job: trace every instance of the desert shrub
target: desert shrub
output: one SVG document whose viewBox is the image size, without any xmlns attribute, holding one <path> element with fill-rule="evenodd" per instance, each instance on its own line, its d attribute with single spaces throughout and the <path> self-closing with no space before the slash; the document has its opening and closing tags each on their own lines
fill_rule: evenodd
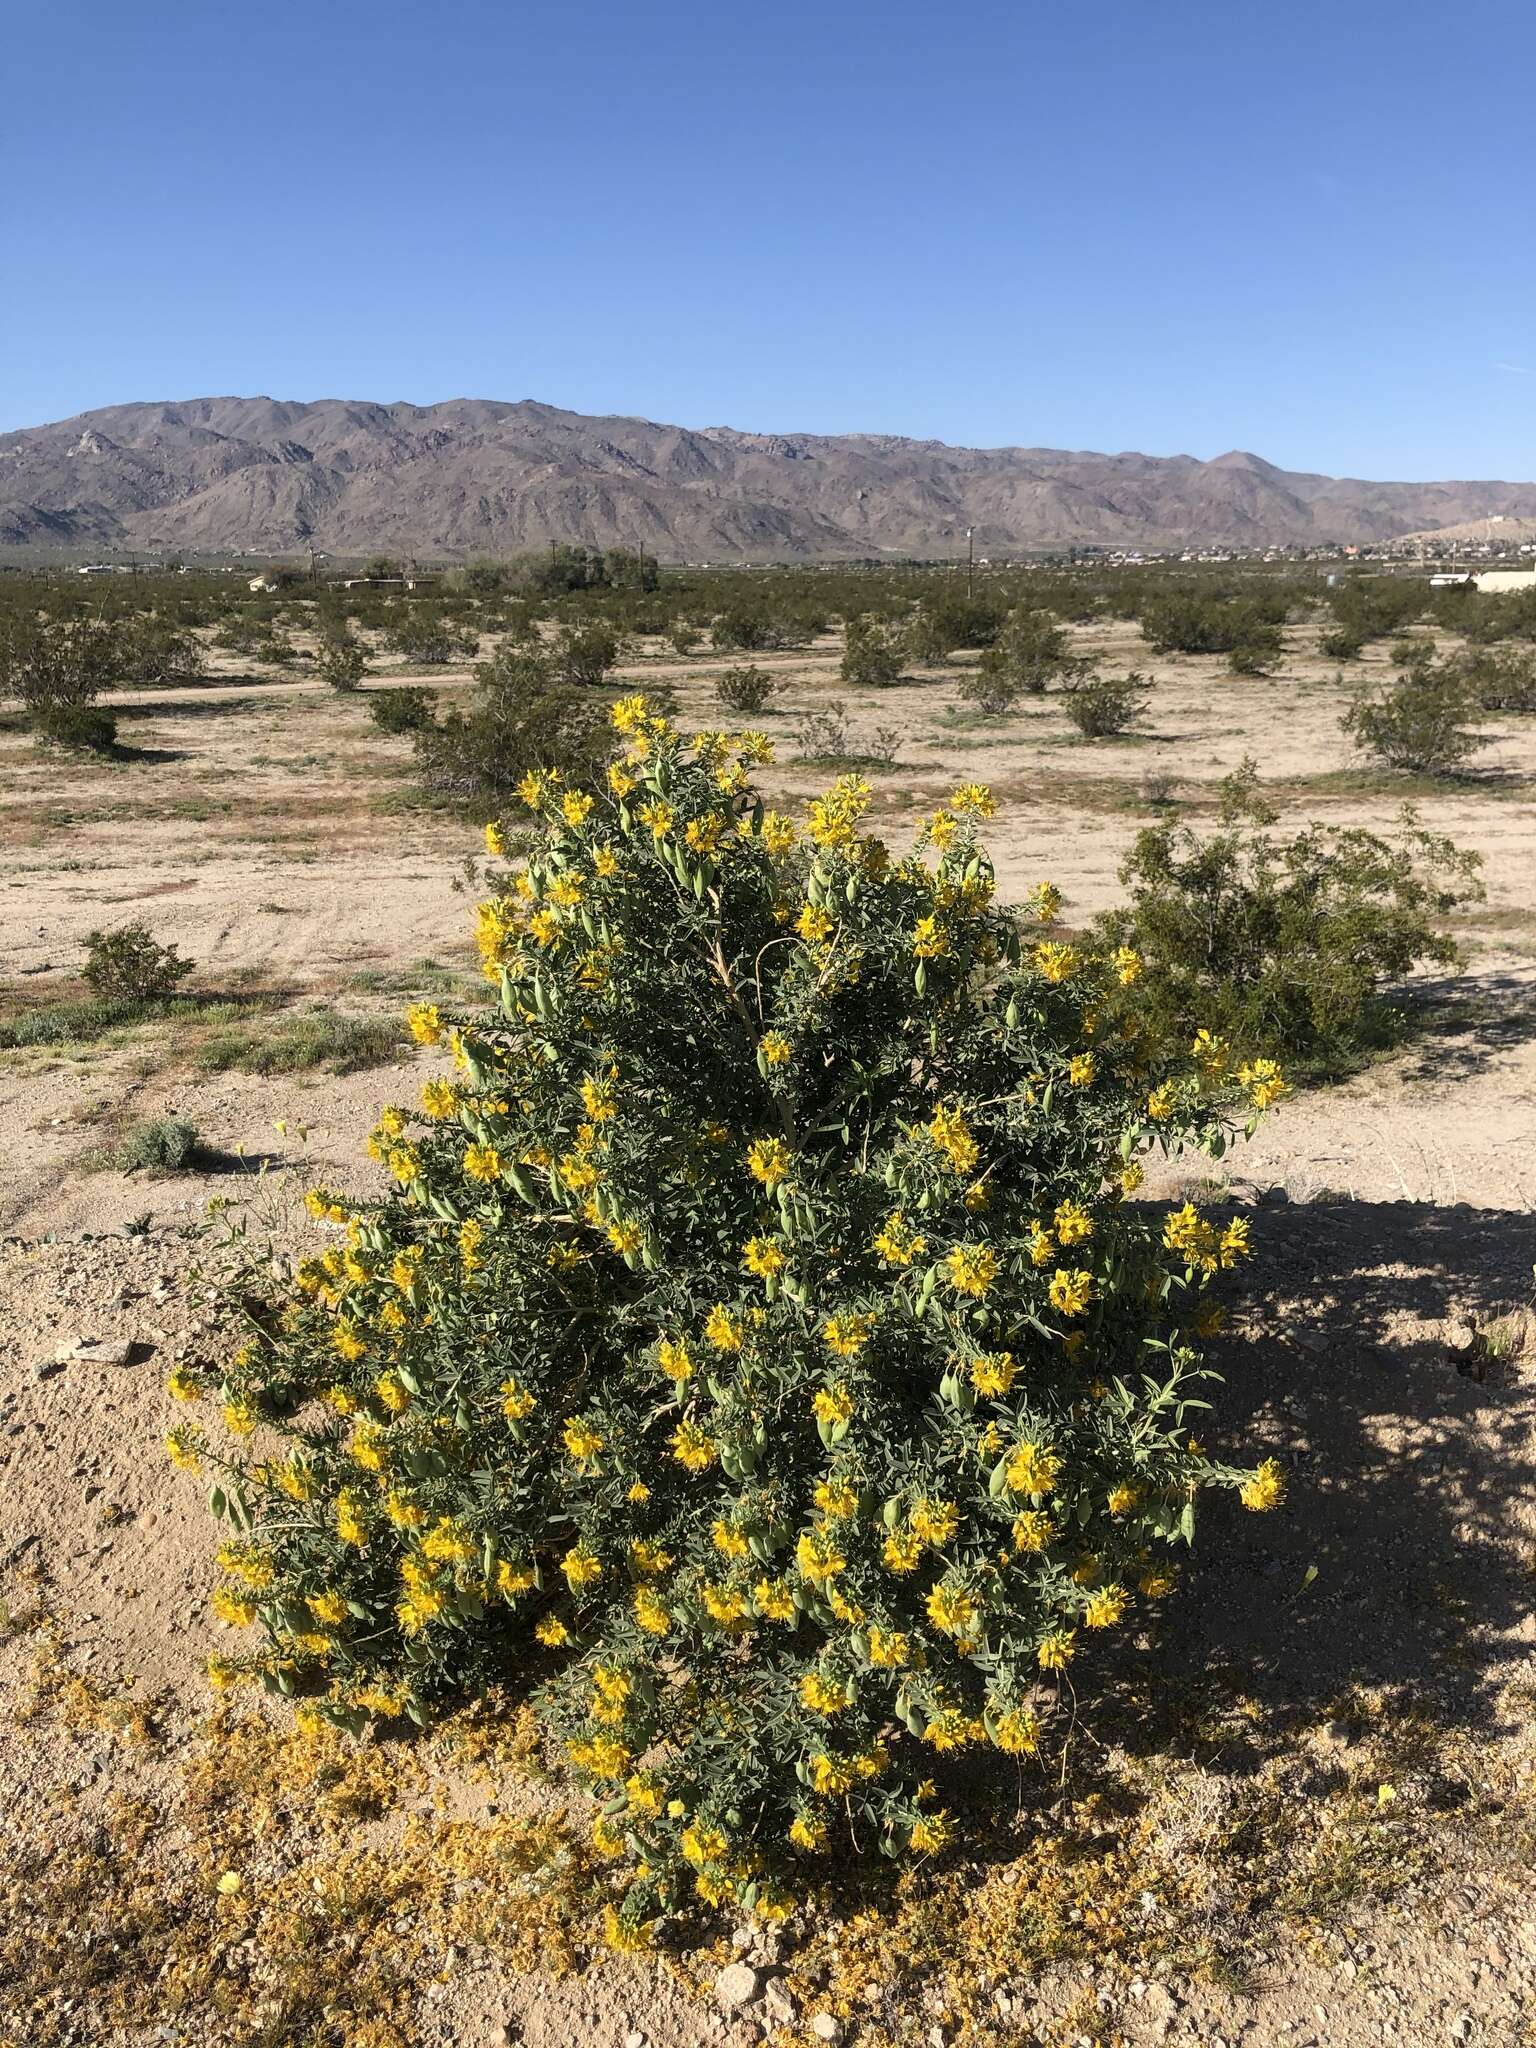
<svg viewBox="0 0 1536 2048">
<path fill-rule="evenodd" d="M 626 639 L 601 620 L 561 627 L 549 652 L 555 679 L 571 686 L 594 686 L 602 684 L 630 650 Z"/>
<path fill-rule="evenodd" d="M 853 746 L 847 705 L 840 700 L 833 700 L 806 711 L 795 730 L 795 742 L 802 756 L 811 760 L 836 760 L 848 758 Z"/>
<path fill-rule="evenodd" d="M 191 1122 L 174 1117 L 162 1117 L 140 1123 L 126 1132 L 112 1150 L 111 1163 L 122 1172 L 140 1171 L 172 1173 L 181 1171 L 193 1163 L 204 1148 L 200 1133 Z"/>
<path fill-rule="evenodd" d="M 1281 651 L 1280 635 L 1274 630 L 1263 642 L 1244 641 L 1229 652 L 1228 665 L 1232 673 L 1251 676 L 1269 674 Z"/>
<path fill-rule="evenodd" d="M 231 1429 L 177 1428 L 177 1461 L 214 1468 L 214 1505 L 235 1520 L 215 1610 L 261 1631 L 261 1647 L 217 1660 L 221 1681 L 250 1673 L 343 1724 L 426 1718 L 437 1703 L 499 1685 L 530 1687 L 573 1772 L 603 1803 L 597 1838 L 628 1872 L 611 1938 L 638 1946 L 655 1917 L 696 1897 L 783 1910 L 786 1876 L 840 1836 L 902 1857 L 943 1847 L 955 1827 L 926 1782 L 957 1748 L 1029 1754 L 1061 1705 L 1060 1672 L 1086 1686 L 1094 1640 L 1170 1589 L 1204 1487 L 1233 1487 L 1257 1510 L 1280 1497 L 1279 1468 L 1235 1469 L 1190 1440 L 1220 1276 L 1247 1255 L 1248 1224 L 1126 1205 L 1144 1146 L 1222 1145 L 1230 1120 L 1279 1085 L 1266 1069 L 1229 1088 L 1212 1054 L 1169 1072 L 1091 1022 L 1114 978 L 1044 928 L 1023 931 L 997 911 L 978 823 L 993 807 L 980 787 L 960 789 L 899 860 L 861 832 L 869 790 L 848 777 L 812 806 L 804 838 L 746 780 L 767 743 L 711 736 L 687 747 L 636 697 L 614 707 L 627 746 L 598 793 L 533 776 L 524 795 L 548 836 L 512 888 L 481 906 L 478 940 L 495 1003 L 481 1014 L 412 1010 L 412 1033 L 455 1054 L 414 1108 L 386 1108 L 371 1141 L 386 1189 L 352 1201 L 316 1189 L 309 1208 L 340 1234 L 255 1309 L 250 1339 L 211 1380 Z M 271 1425 L 257 1456 L 241 1432 Z"/>
<path fill-rule="evenodd" d="M 1449 774 L 1487 742 L 1487 736 L 1469 728 L 1467 722 L 1478 709 L 1466 676 L 1452 664 L 1421 663 L 1378 691 L 1360 693 L 1342 716 L 1341 725 L 1359 747 L 1390 766 L 1431 775 Z"/>
<path fill-rule="evenodd" d="M 1458 952 L 1442 921 L 1479 893 L 1476 857 L 1417 827 L 1409 812 L 1393 842 L 1361 829 L 1310 827 L 1292 838 L 1274 835 L 1275 813 L 1257 797 L 1251 762 L 1224 786 L 1221 829 L 1207 837 L 1169 820 L 1140 832 L 1120 873 L 1130 900 L 1096 922 L 1095 940 L 1106 955 L 1128 946 L 1144 964 L 1138 979 L 1106 1005 L 1107 1023 L 1123 1012 L 1141 1033 L 1186 1044 L 1207 1029 L 1309 1073 L 1345 1072 L 1365 1050 L 1391 1042 L 1399 1021 L 1386 999 L 1386 987 L 1422 962 L 1452 964 Z"/>
<path fill-rule="evenodd" d="M 1381 576 L 1346 580 L 1329 594 L 1329 605 L 1339 625 L 1365 642 L 1397 633 L 1425 612 L 1431 598 L 1427 583 L 1419 579 Z"/>
<path fill-rule="evenodd" d="M 983 651 L 971 699 L 986 709 L 1005 710 L 1021 693 L 1042 694 L 1051 680 L 1068 668 L 1071 660 L 1067 635 L 1055 617 L 1044 610 L 1019 608 L 1008 614 L 995 638 Z"/>
<path fill-rule="evenodd" d="M 318 678 L 339 692 L 348 693 L 357 690 L 368 671 L 367 655 L 362 643 L 349 634 L 340 638 L 322 638 L 315 659 L 315 672 Z"/>
<path fill-rule="evenodd" d="M 765 610 L 742 605 L 729 607 L 713 621 L 710 638 L 713 649 L 720 652 L 748 652 L 764 650 L 773 645 L 773 632 Z"/>
<path fill-rule="evenodd" d="M 559 681 L 544 656 L 504 644 L 491 661 L 475 667 L 476 688 L 468 710 L 451 709 L 440 722 L 420 728 L 414 736 L 418 772 L 427 790 L 461 799 L 507 799 L 528 770 L 541 764 L 556 766 L 574 782 L 591 777 L 606 751 L 606 699 L 589 689 Z"/>
<path fill-rule="evenodd" d="M 1536 663 L 1530 655 L 1513 649 L 1498 650 L 1478 648 L 1471 651 L 1461 662 L 1461 671 L 1473 702 L 1483 712 L 1536 712 Z"/>
<path fill-rule="evenodd" d="M 409 661 L 424 666 L 445 665 L 457 658 L 472 657 L 479 649 L 478 635 L 470 628 L 458 626 L 435 605 L 408 602 L 393 622 L 387 634 L 388 644 Z"/>
<path fill-rule="evenodd" d="M 256 659 L 264 665 L 286 669 L 296 666 L 300 658 L 299 650 L 291 640 L 282 634 L 271 633 L 257 641 L 251 651 Z M 322 642 L 321 651 L 317 664 L 317 672 L 324 662 L 330 643 Z"/>
<path fill-rule="evenodd" d="M 844 631 L 844 645 L 839 671 L 841 679 L 860 687 L 886 687 L 896 682 L 902 671 L 904 656 L 903 638 L 898 630 L 869 614 L 860 614 L 848 619 Z"/>
<path fill-rule="evenodd" d="M 686 657 L 694 653 L 702 643 L 703 637 L 702 629 L 691 621 L 683 618 L 677 618 L 669 627 L 666 636 L 674 652 L 681 657 Z"/>
<path fill-rule="evenodd" d="M 1193 591 L 1174 592 L 1150 600 L 1141 612 L 1142 633 L 1154 650 L 1193 653 L 1230 653 L 1239 648 L 1265 649 L 1278 656 L 1281 646 L 1279 626 L 1286 613 L 1283 596 L 1270 601 L 1260 598 L 1224 598 Z"/>
<path fill-rule="evenodd" d="M 181 957 L 176 944 L 160 944 L 143 921 L 135 921 L 107 931 L 94 930 L 88 934 L 86 959 L 82 971 L 84 980 L 98 997 L 137 1003 L 169 999 L 196 964 Z"/>
<path fill-rule="evenodd" d="M 376 691 L 368 699 L 370 716 L 377 727 L 388 734 L 397 736 L 414 733 L 432 726 L 435 721 L 435 693 L 420 687 L 400 686 Z"/>
<path fill-rule="evenodd" d="M 769 672 L 753 664 L 726 669 L 715 681 L 715 695 L 726 709 L 739 714 L 753 714 L 763 711 L 777 690 L 777 683 Z"/>
<path fill-rule="evenodd" d="M 952 636 L 954 629 L 952 619 L 939 607 L 923 602 L 917 606 L 903 631 L 905 658 L 917 665 L 940 665 L 947 661 L 957 644 Z"/>
<path fill-rule="evenodd" d="M 113 714 L 93 704 L 44 702 L 28 714 L 28 729 L 46 744 L 74 752 L 113 753 L 117 742 L 117 721 Z"/>
<path fill-rule="evenodd" d="M 1319 645 L 1321 653 L 1328 658 L 1343 661 L 1359 660 L 1366 643 L 1362 635 L 1350 629 L 1338 628 L 1324 633 L 1320 636 Z"/>
<path fill-rule="evenodd" d="M 1152 686 L 1139 671 L 1117 676 L 1089 670 L 1068 680 L 1064 685 L 1063 705 L 1069 719 L 1083 736 L 1089 739 L 1114 735 L 1127 730 L 1137 717 Z"/>
<path fill-rule="evenodd" d="M 206 655 L 194 633 L 178 629 L 172 622 L 152 613 L 135 617 L 119 629 L 117 655 L 119 676 L 127 682 L 144 685 L 197 680 L 206 673 Z"/>
<path fill-rule="evenodd" d="M 119 642 L 117 630 L 107 621 L 85 617 L 50 622 L 8 611 L 0 621 L 0 695 L 13 696 L 32 712 L 46 707 L 89 704 L 117 675 Z"/>
</svg>

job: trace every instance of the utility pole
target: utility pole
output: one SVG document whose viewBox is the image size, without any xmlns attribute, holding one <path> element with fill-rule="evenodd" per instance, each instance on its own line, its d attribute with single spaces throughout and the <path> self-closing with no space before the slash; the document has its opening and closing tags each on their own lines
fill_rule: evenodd
<svg viewBox="0 0 1536 2048">
<path fill-rule="evenodd" d="M 968 566 L 967 589 L 968 603 L 974 596 L 974 552 L 973 527 L 967 527 L 968 553 Z"/>
</svg>

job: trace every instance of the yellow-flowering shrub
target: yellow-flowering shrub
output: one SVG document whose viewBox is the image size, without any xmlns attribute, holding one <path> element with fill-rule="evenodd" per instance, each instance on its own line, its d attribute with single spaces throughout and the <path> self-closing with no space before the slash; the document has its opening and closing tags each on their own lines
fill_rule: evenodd
<svg viewBox="0 0 1536 2048">
<path fill-rule="evenodd" d="M 862 828 L 870 791 L 845 777 L 797 825 L 753 794 L 761 738 L 682 740 L 638 698 L 614 707 L 621 746 L 599 790 L 530 775 L 522 793 L 545 827 L 540 851 L 478 915 L 481 953 L 498 1002 L 473 1018 L 417 1006 L 413 1034 L 452 1047 L 453 1076 L 428 1081 L 419 1108 L 386 1111 L 371 1145 L 393 1188 L 365 1202 L 310 1196 L 335 1239 L 264 1314 L 219 1391 L 235 1439 L 218 1460 L 195 1424 L 174 1433 L 176 1456 L 223 1467 L 214 1503 L 239 1529 L 221 1554 L 229 1619 L 255 1618 L 269 1642 L 244 1664 L 352 1726 L 498 1683 L 532 1684 L 574 1770 L 602 1802 L 601 1840 L 632 1866 L 621 1937 L 693 1894 L 781 1911 L 794 1867 L 848 1834 L 898 1855 L 942 1848 L 953 1824 L 925 1786 L 937 1755 L 971 1745 L 1028 1753 L 1083 1642 L 1167 1591 L 1202 1486 L 1225 1485 L 1271 1507 L 1281 1478 L 1211 1463 L 1188 1435 L 1218 1278 L 1247 1254 L 1246 1225 L 1128 1206 L 1145 1146 L 1220 1145 L 1253 1103 L 1209 1057 L 1155 1070 L 1131 1014 L 1108 1036 L 1095 1021 L 1105 995 L 1135 984 L 1134 955 L 1093 962 L 1051 931 L 1058 897 L 1043 887 L 1024 925 L 999 912 L 978 828 L 994 807 L 983 788 L 960 789 L 900 860 Z M 256 1457 L 253 1419 L 286 1433 L 287 1455 Z"/>
</svg>

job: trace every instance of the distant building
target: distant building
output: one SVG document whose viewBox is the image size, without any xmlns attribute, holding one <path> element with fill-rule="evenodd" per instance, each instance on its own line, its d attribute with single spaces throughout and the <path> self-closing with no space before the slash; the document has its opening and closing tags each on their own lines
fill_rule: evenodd
<svg viewBox="0 0 1536 2048">
<path fill-rule="evenodd" d="M 1431 588 L 1466 586 L 1474 584 L 1474 578 L 1471 572 L 1457 572 L 1432 574 L 1429 580 Z"/>
<path fill-rule="evenodd" d="M 1498 594 L 1526 588 L 1536 587 L 1536 569 L 1490 569 L 1478 573 L 1475 580 L 1479 591 L 1485 594 Z"/>
</svg>

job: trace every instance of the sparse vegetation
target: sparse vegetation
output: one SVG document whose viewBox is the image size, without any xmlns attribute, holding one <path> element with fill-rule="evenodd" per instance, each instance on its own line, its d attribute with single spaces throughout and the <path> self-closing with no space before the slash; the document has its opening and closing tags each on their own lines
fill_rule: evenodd
<svg viewBox="0 0 1536 2048">
<path fill-rule="evenodd" d="M 209 1034 L 196 1050 L 196 1065 L 209 1073 L 232 1070 L 265 1075 L 297 1073 L 321 1069 L 341 1075 L 398 1059 L 402 1047 L 399 1031 L 391 1021 L 346 1015 L 322 1006 L 269 1018 L 260 1017 L 226 1026 Z"/>
</svg>

